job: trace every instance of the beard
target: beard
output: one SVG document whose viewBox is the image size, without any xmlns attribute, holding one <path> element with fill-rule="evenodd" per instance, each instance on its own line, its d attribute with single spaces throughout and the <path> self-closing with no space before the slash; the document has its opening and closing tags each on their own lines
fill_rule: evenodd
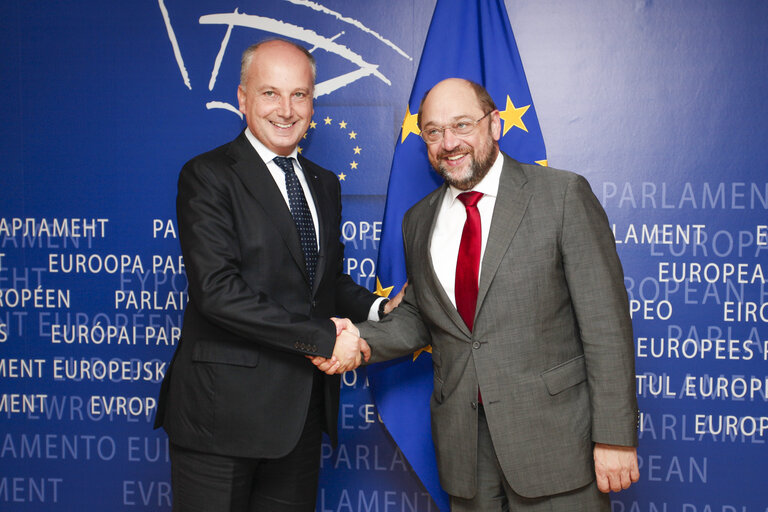
<svg viewBox="0 0 768 512">
<path fill-rule="evenodd" d="M 437 162 L 442 162 L 444 158 L 459 154 L 466 154 L 470 157 L 470 161 L 466 167 L 462 171 L 450 169 L 441 163 L 433 166 L 438 174 L 450 185 L 460 190 L 469 190 L 476 186 L 487 174 L 495 161 L 498 154 L 498 147 L 491 138 L 487 146 L 479 149 L 476 156 L 474 148 L 467 145 L 463 145 L 449 152 L 442 152 L 437 155 Z"/>
</svg>

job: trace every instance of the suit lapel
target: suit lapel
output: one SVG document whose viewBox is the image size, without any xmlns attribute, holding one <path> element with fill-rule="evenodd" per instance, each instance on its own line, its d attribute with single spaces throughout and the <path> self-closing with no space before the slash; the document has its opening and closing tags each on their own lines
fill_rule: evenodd
<svg viewBox="0 0 768 512">
<path fill-rule="evenodd" d="M 423 273 L 428 288 L 434 290 L 434 295 L 447 316 L 452 320 L 457 327 L 467 338 L 471 338 L 471 333 L 437 277 L 431 255 L 430 245 L 439 210 L 448 188 L 445 184 L 435 192 L 427 203 L 428 210 L 423 218 L 430 221 L 418 224 L 412 247 L 415 260 L 423 263 L 425 267 Z"/>
<path fill-rule="evenodd" d="M 261 206 L 265 214 L 270 218 L 285 242 L 290 254 L 308 281 L 303 255 L 297 230 L 289 209 L 280 191 L 266 165 L 242 132 L 239 137 L 235 139 L 230 147 L 230 155 L 234 160 L 233 168 L 249 192 Z"/>
<path fill-rule="evenodd" d="M 504 255 L 507 251 L 524 215 L 531 197 L 530 193 L 524 190 L 524 185 L 527 180 L 518 163 L 504 154 L 504 164 L 501 176 L 487 243 L 482 263 L 476 310 L 476 316 L 482 305 Z"/>
<path fill-rule="evenodd" d="M 326 266 L 328 253 L 327 244 L 331 242 L 328 238 L 333 226 L 329 225 L 335 217 L 334 213 L 332 210 L 333 206 L 329 200 L 323 196 L 323 191 L 319 177 L 314 170 L 311 162 L 299 155 L 299 161 L 312 197 L 307 199 L 313 201 L 317 215 L 318 229 L 318 260 L 315 274 L 314 287 L 313 293 L 316 290 L 323 277 Z"/>
</svg>

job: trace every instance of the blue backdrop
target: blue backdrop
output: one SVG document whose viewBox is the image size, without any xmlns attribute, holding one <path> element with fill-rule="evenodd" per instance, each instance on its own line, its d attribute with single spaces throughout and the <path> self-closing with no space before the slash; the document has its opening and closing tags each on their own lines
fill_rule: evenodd
<svg viewBox="0 0 768 512">
<path fill-rule="evenodd" d="M 187 292 L 174 214 L 176 173 L 188 158 L 234 138 L 245 124 L 235 112 L 240 51 L 250 43 L 272 34 L 292 38 L 311 48 L 318 60 L 318 92 L 313 126 L 301 148 L 307 156 L 339 174 L 344 195 L 344 234 L 349 274 L 373 290 L 389 168 L 435 2 L 416 0 L 276 0 L 262 1 L 44 2 L 15 0 L 0 5 L 0 98 L 0 383 L 0 511 L 170 510 L 167 437 L 150 428 L 158 385 L 177 342 Z M 768 508 L 765 467 L 768 433 L 768 209 L 767 148 L 768 4 L 761 1 L 628 1 L 506 0 L 506 4 L 552 166 L 585 174 L 613 223 L 633 310 L 641 422 L 641 483 L 613 498 L 613 512 L 765 512 Z M 379 422 L 364 370 L 345 375 L 340 419 L 341 443 L 336 451 L 325 445 L 317 511 L 422 511 L 437 510 Z"/>
</svg>

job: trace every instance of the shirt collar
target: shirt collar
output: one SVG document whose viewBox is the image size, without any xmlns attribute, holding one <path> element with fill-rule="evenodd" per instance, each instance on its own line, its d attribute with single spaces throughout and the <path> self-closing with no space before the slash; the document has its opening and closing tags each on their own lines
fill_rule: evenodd
<svg viewBox="0 0 768 512">
<path fill-rule="evenodd" d="M 493 197 L 497 197 L 501 174 L 504 158 L 500 150 L 496 159 L 492 165 L 487 175 L 474 187 L 469 191 L 476 191 Z M 467 191 L 461 190 L 449 185 L 450 203 L 452 204 L 460 194 Z"/>
<path fill-rule="evenodd" d="M 246 129 L 245 132 L 246 137 L 251 144 L 265 163 L 272 161 L 277 156 L 281 156 L 283 155 L 278 155 L 269 149 L 253 135 L 250 129 Z M 290 154 L 285 157 L 292 158 L 298 163 L 298 152 L 296 147 Z"/>
</svg>

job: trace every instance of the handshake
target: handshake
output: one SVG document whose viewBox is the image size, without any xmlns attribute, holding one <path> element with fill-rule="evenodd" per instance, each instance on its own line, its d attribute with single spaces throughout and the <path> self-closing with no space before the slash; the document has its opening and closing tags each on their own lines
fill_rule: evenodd
<svg viewBox="0 0 768 512">
<path fill-rule="evenodd" d="M 359 331 L 355 325 L 348 319 L 335 318 L 331 318 L 336 327 L 336 341 L 331 359 L 319 356 L 307 356 L 318 369 L 329 375 L 338 374 L 355 369 L 360 366 L 363 360 L 368 361 L 372 352 L 366 341 L 359 336 Z"/>
<path fill-rule="evenodd" d="M 307 356 L 318 369 L 329 375 L 340 374 L 344 372 L 358 368 L 363 361 L 367 362 L 371 355 L 371 349 L 367 342 L 360 337 L 359 329 L 348 319 L 331 318 L 336 327 L 336 341 L 331 359 L 318 356 Z M 406 281 L 399 293 L 384 305 L 384 315 L 388 314 L 402 302 L 408 282 Z"/>
</svg>

